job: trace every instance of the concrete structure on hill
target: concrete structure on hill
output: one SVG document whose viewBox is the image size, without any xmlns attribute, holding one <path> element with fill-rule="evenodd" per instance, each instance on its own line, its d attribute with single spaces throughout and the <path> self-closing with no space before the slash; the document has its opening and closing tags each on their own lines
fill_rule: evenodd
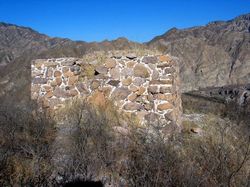
<svg viewBox="0 0 250 187">
<path fill-rule="evenodd" d="M 112 52 L 99 54 L 95 53 L 84 56 L 82 59 L 74 58 L 38 59 L 33 61 L 31 69 L 32 82 L 31 89 L 31 95 L 33 100 L 37 100 L 38 104 L 42 107 L 54 110 L 64 106 L 65 101 L 76 97 L 83 98 L 96 102 L 100 102 L 104 99 L 109 99 L 118 107 L 121 112 L 131 113 L 135 114 L 142 123 L 149 122 L 161 121 L 163 125 L 173 124 L 180 125 L 180 116 L 182 112 L 181 97 L 179 89 L 179 68 L 177 60 L 167 55 L 145 54 L 141 55 L 134 52 L 131 53 L 121 52 Z"/>
</svg>

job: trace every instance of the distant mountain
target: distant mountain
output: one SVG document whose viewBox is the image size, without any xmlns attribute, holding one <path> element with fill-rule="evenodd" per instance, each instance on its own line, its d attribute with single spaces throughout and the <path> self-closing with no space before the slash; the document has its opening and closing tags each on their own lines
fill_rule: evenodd
<svg viewBox="0 0 250 187">
<path fill-rule="evenodd" d="M 162 35 L 156 37 L 146 44 L 151 48 L 156 48 L 165 53 L 169 53 L 174 56 L 179 57 L 181 68 L 180 68 L 182 83 L 182 90 L 183 92 L 214 86 L 220 86 L 232 84 L 241 84 L 250 83 L 250 14 L 246 14 L 229 21 L 218 21 L 207 24 L 206 26 L 196 27 L 181 30 L 174 28 Z"/>
<path fill-rule="evenodd" d="M 99 43 L 95 42 L 89 43 L 81 41 L 76 42 L 68 39 L 56 38 L 52 38 L 45 35 L 37 32 L 30 28 L 17 26 L 12 24 L 0 23 L 0 66 L 5 66 L 9 63 L 13 62 L 17 58 L 21 56 L 25 53 L 36 54 L 42 54 L 46 57 L 73 56 L 77 57 L 82 55 L 92 50 L 100 50 L 123 49 L 127 49 L 140 46 L 140 44 L 133 42 L 128 41 L 126 38 L 120 38 L 116 40 L 110 41 L 104 41 Z"/>
</svg>

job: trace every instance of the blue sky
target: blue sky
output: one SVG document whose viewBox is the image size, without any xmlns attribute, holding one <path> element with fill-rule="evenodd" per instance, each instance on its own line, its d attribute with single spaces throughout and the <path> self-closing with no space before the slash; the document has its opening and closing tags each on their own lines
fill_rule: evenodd
<svg viewBox="0 0 250 187">
<path fill-rule="evenodd" d="M 157 35 L 163 34 L 172 27 L 185 28 L 199 25 L 203 25 L 211 21 L 220 20 L 229 20 L 241 14 L 250 13 L 250 0 L 175 0 L 170 1 L 166 0 L 0 0 L 0 21 L 30 27 L 40 32 L 53 37 L 63 37 L 75 40 L 94 41 L 101 41 L 107 39 L 111 40 L 122 36 L 134 41 L 144 42 L 148 41 Z"/>
</svg>

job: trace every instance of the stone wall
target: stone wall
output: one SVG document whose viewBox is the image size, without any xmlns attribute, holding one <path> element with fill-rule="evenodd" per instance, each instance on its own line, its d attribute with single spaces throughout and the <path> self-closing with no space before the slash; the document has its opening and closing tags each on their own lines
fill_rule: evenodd
<svg viewBox="0 0 250 187">
<path fill-rule="evenodd" d="M 179 68 L 176 60 L 167 55 L 166 56 L 158 55 L 140 55 L 133 53 L 128 54 L 121 53 L 117 54 L 107 54 L 93 58 L 86 56 L 81 59 L 73 58 L 39 59 L 32 62 L 32 82 L 31 91 L 32 99 L 37 100 L 38 104 L 44 108 L 49 108 L 55 110 L 63 106 L 66 100 L 76 97 L 91 98 L 91 96 L 96 95 L 110 99 L 121 111 L 135 114 L 143 122 L 148 121 L 153 122 L 160 120 L 167 124 L 171 123 L 180 125 L 180 116 L 182 111 L 180 94 L 179 89 Z"/>
<path fill-rule="evenodd" d="M 229 85 L 221 87 L 210 87 L 203 89 L 186 93 L 187 94 L 192 95 L 197 97 L 201 97 L 218 101 L 226 103 L 230 103 L 232 102 L 242 107 L 244 107 L 250 104 L 250 84 L 245 84 L 247 85 Z"/>
</svg>

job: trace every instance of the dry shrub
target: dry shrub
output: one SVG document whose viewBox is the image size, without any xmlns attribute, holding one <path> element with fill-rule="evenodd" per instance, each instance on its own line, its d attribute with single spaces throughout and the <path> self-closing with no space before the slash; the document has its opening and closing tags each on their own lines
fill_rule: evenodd
<svg viewBox="0 0 250 187">
<path fill-rule="evenodd" d="M 108 176 L 109 180 L 114 185 L 125 184 L 129 186 L 245 186 L 249 185 L 249 140 L 247 134 L 243 131 L 241 127 L 228 120 L 223 120 L 214 115 L 208 115 L 200 121 L 198 125 L 192 124 L 186 124 L 186 126 L 201 126 L 203 130 L 202 135 L 194 135 L 189 133 L 185 133 L 174 134 L 166 139 L 162 133 L 161 128 L 154 124 L 147 124 L 148 126 L 141 126 L 135 125 L 133 121 L 127 122 L 129 133 L 125 136 L 121 134 L 117 139 L 117 134 L 112 127 L 119 126 L 122 116 L 117 114 L 115 110 L 106 110 L 106 107 L 98 109 L 85 103 L 75 102 L 67 113 L 70 124 L 75 124 L 76 130 L 72 135 L 72 141 L 71 152 L 72 161 L 67 166 L 67 170 L 69 174 L 68 178 L 74 179 L 74 177 L 79 176 L 84 180 L 100 180 L 105 181 L 104 178 Z M 114 118 L 109 116 L 116 116 Z"/>
<path fill-rule="evenodd" d="M 146 130 L 135 129 L 130 135 L 129 145 L 127 151 L 127 161 L 124 168 L 126 168 L 122 173 L 129 185 L 130 186 L 248 186 L 250 174 L 250 147 L 249 135 L 239 126 L 228 120 L 223 120 L 214 115 L 208 115 L 200 122 L 204 132 L 200 135 L 187 133 L 181 134 L 174 134 L 166 140 L 156 128 L 150 133 Z M 192 121 L 191 126 L 194 125 Z"/>
<path fill-rule="evenodd" d="M 195 171 L 196 169 L 195 175 L 200 177 L 200 183 L 206 186 L 210 185 L 223 186 L 245 186 L 249 185 L 250 169 L 250 161 L 249 163 L 250 155 L 250 144 L 249 133 L 245 131 L 242 131 L 242 127 L 229 120 L 223 120 L 214 115 L 207 115 L 204 120 L 206 124 L 204 126 L 204 135 L 200 137 L 186 138 L 184 142 L 186 156 L 193 158 L 190 161 L 194 163 Z"/>
<path fill-rule="evenodd" d="M 91 180 L 100 179 L 101 176 L 107 176 L 112 170 L 114 165 L 115 159 L 115 143 L 113 131 L 112 127 L 114 123 L 115 119 L 110 119 L 113 115 L 108 117 L 107 112 L 100 110 L 104 108 L 99 108 L 81 100 L 75 100 L 66 107 L 63 112 L 64 120 L 63 118 L 64 124 L 70 124 L 71 132 L 68 138 L 68 148 L 66 147 L 64 148 L 68 150 L 69 161 L 64 165 L 63 171 L 59 174 L 64 178 L 59 182 L 64 183 L 68 181 L 72 181 L 78 179 L 86 181 Z M 111 111 L 107 109 L 110 107 L 105 108 L 109 111 Z"/>
<path fill-rule="evenodd" d="M 185 124 L 188 128 L 193 126 L 202 128 L 203 133 L 197 135 L 189 132 L 178 133 L 166 138 L 162 133 L 160 125 L 150 124 L 143 126 L 136 125 L 133 120 L 126 122 L 127 134 L 119 134 L 114 127 L 124 127 L 124 117 L 110 104 L 96 107 L 80 99 L 68 104 L 64 110 L 60 112 L 61 121 L 58 125 L 58 132 L 63 128 L 59 125 L 63 125 L 71 130 L 62 137 L 68 143 L 62 142 L 59 146 L 67 151 L 67 159 L 63 158 L 63 169 L 59 175 L 63 176 L 62 184 L 79 179 L 84 181 L 93 180 L 100 180 L 104 184 L 110 184 L 117 186 L 175 186 L 249 186 L 250 170 L 249 161 L 250 151 L 249 132 L 242 127 L 229 120 L 222 119 L 214 115 L 203 115 L 202 120 Z M 54 133 L 53 122 L 44 115 L 30 115 L 25 112 L 13 109 L 1 110 L 0 121 L 1 148 L 0 159 L 0 186 L 20 185 L 27 186 L 46 186 L 52 182 L 50 178 L 55 169 L 50 159 L 56 157 L 55 150 L 51 151 L 51 145 L 54 140 Z"/>
<path fill-rule="evenodd" d="M 149 132 L 144 129 L 133 129 L 129 137 L 129 144 L 127 150 L 127 158 L 125 168 L 121 173 L 125 177 L 127 182 L 129 186 L 168 186 L 173 183 L 172 178 L 175 172 L 176 163 L 178 163 L 178 158 L 175 151 L 174 145 L 169 141 L 166 145 L 166 141 L 160 133 L 156 132 Z"/>
<path fill-rule="evenodd" d="M 42 185 L 48 183 L 48 178 L 51 174 L 50 153 L 50 146 L 53 141 L 54 137 L 54 124 L 52 120 L 48 118 L 45 113 L 35 112 L 32 113 L 16 107 L 12 106 L 2 106 L 0 110 L 0 131 L 1 137 L 0 160 L 1 164 L 0 175 L 0 186 L 25 185 Z"/>
</svg>

